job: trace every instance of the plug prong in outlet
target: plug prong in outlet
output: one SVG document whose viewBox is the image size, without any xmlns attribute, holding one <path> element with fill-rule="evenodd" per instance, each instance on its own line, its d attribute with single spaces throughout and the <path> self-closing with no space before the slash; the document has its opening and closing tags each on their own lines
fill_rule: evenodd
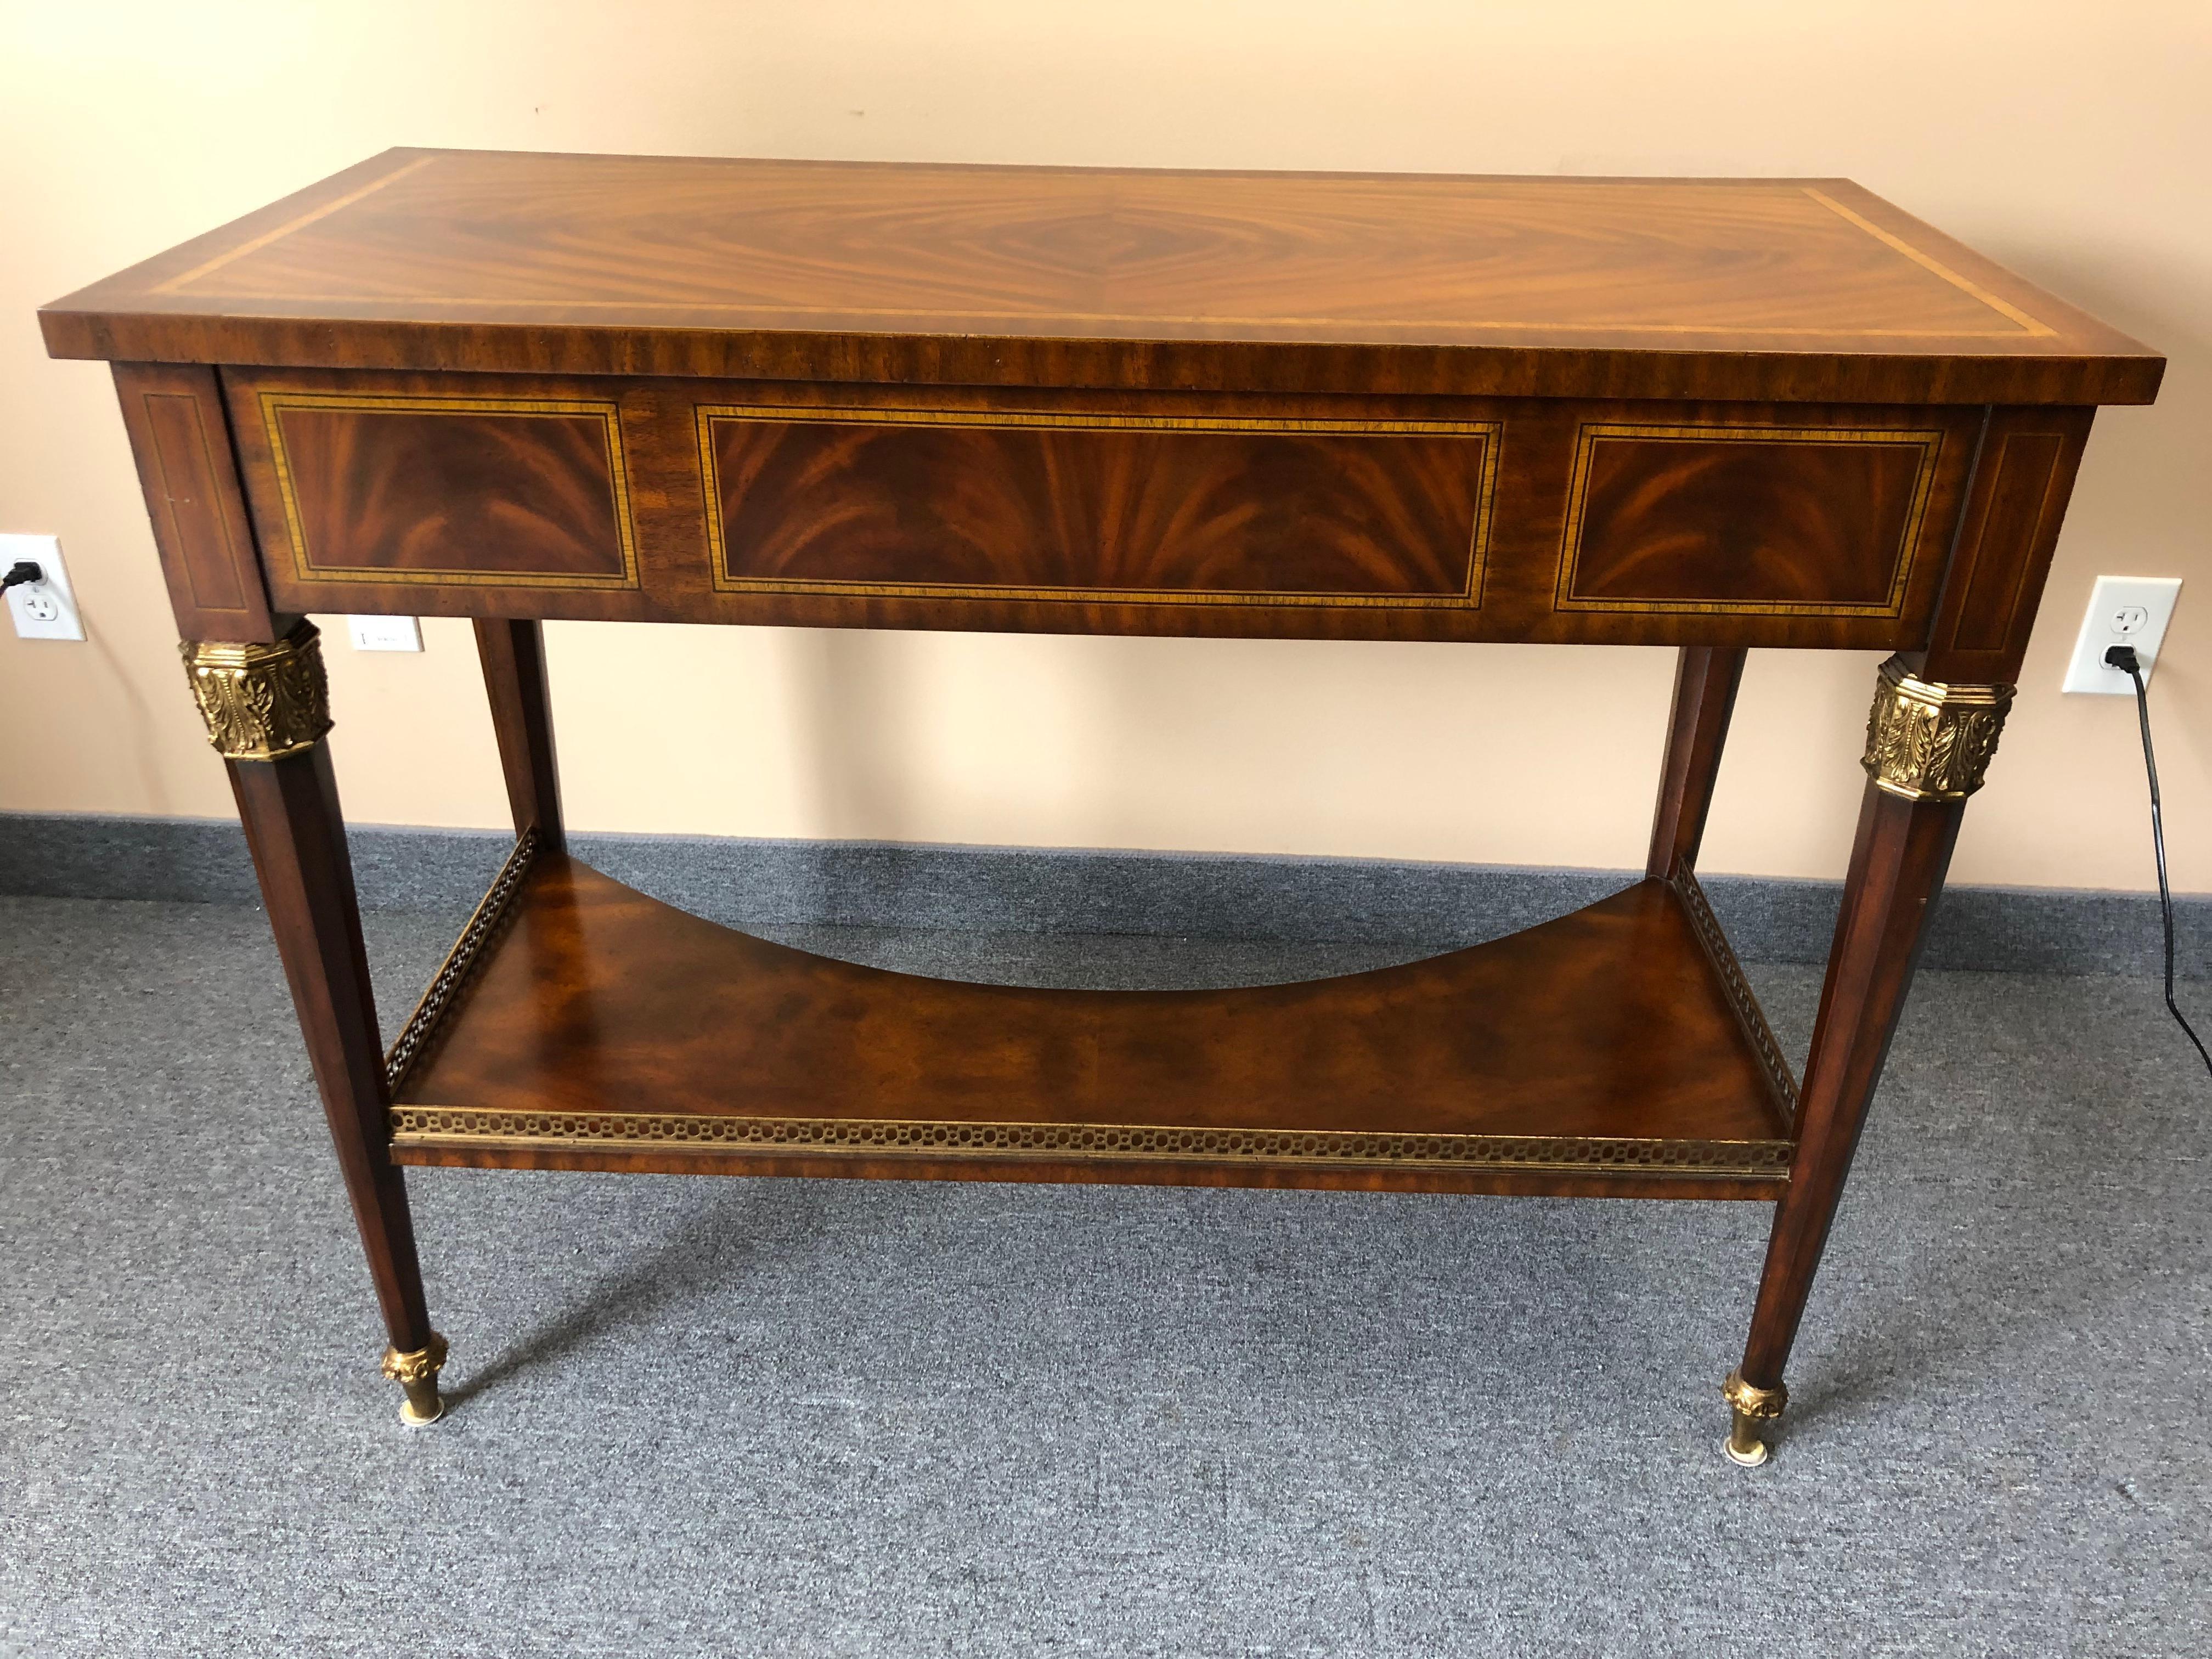
<svg viewBox="0 0 2212 1659">
<path fill-rule="evenodd" d="M 2063 684 L 2064 692 L 2119 696 L 2132 696 L 2133 684 L 2129 675 L 2105 662 L 2106 652 L 2113 646 L 2127 646 L 2136 652 L 2144 681 L 2148 684 L 2175 605 L 2180 579 L 2101 576 L 2096 581 Z"/>
<path fill-rule="evenodd" d="M 0 533 L 0 571 L 9 569 L 21 560 L 39 565 L 42 580 L 8 588 L 5 598 L 16 634 L 22 638 L 82 641 L 86 637 L 57 535 Z"/>
</svg>

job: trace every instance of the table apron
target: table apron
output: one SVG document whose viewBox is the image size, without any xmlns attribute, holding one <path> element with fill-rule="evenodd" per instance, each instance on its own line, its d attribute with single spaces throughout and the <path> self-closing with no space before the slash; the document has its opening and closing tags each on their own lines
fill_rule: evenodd
<svg viewBox="0 0 2212 1659">
<path fill-rule="evenodd" d="M 1981 408 L 1008 392 L 720 381 L 230 368 L 222 377 L 269 597 L 275 610 L 1054 632 L 1911 648 L 1926 641 L 1986 421 Z"/>
</svg>

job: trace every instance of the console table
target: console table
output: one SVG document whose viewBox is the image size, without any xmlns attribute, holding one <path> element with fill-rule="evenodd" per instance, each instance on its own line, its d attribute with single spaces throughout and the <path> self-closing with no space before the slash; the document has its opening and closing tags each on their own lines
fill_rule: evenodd
<svg viewBox="0 0 2212 1659">
<path fill-rule="evenodd" d="M 1759 1462 L 1801 1316 L 1961 818 L 1996 744 L 2095 405 L 2151 401 L 2162 359 L 1845 180 L 1515 178 L 1023 168 L 394 150 L 58 302 L 40 314 L 52 355 L 111 361 L 196 699 L 228 769 L 381 1307 L 408 1422 L 435 1420 L 445 1344 L 427 1312 L 401 1165 L 1772 1200 L 1775 1218 L 1747 1347 L 1725 1387 L 1735 1459 Z M 623 888 L 565 852 L 540 626 L 544 618 L 1048 632 L 1678 646 L 1680 661 L 1646 878 L 1610 898 L 1507 939 L 1401 967 L 1306 983 L 1197 993 L 1090 993 L 942 982 L 827 960 L 715 927 Z M 518 836 L 513 853 L 389 1054 L 381 1047 L 332 767 L 314 611 L 472 617 Z M 1844 899 L 1802 1083 L 1783 1058 L 1698 884 L 1694 861 L 1747 647 L 1882 649 Z"/>
</svg>

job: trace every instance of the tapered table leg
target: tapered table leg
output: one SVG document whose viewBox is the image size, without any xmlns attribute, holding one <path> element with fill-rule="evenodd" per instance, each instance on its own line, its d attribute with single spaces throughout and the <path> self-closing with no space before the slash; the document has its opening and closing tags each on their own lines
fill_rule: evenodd
<svg viewBox="0 0 2212 1659">
<path fill-rule="evenodd" d="M 536 827 L 542 851 L 562 851 L 564 839 L 541 623 L 533 620 L 478 618 L 473 625 L 517 836 Z"/>
<path fill-rule="evenodd" d="M 1894 659 L 1884 666 L 1870 720 L 1865 767 L 1869 775 L 1801 1096 L 1797 1145 L 1788 1191 L 1778 1202 L 1752 1325 L 1741 1364 L 1723 1388 L 1733 1413 L 1728 1454 L 1741 1464 L 1763 1463 L 1768 1453 L 1759 1425 L 1780 1414 L 1787 1402 L 1783 1375 L 1942 883 L 1968 794 L 1979 787 L 2011 697 L 2011 687 L 1948 685 L 1920 681 Z"/>
<path fill-rule="evenodd" d="M 1722 754 L 1747 655 L 1743 648 L 1685 647 L 1680 653 L 1669 731 L 1647 866 L 1648 876 L 1665 881 L 1695 863 L 1710 809 Z"/>
<path fill-rule="evenodd" d="M 429 1325 L 403 1174 L 388 1158 L 386 1096 L 380 1040 L 337 790 L 327 750 L 327 696 L 315 629 L 302 620 L 275 644 L 188 644 L 183 648 L 189 676 L 216 746 L 225 757 L 265 904 L 388 1333 L 384 1371 L 405 1389 L 404 1421 L 434 1421 L 443 1410 L 436 1381 L 446 1344 Z"/>
</svg>

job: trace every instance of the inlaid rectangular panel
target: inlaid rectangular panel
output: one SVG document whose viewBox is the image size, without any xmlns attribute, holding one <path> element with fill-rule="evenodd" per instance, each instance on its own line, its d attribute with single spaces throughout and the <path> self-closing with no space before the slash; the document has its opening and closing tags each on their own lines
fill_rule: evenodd
<svg viewBox="0 0 2212 1659">
<path fill-rule="evenodd" d="M 1922 678 L 1955 683 L 2008 684 L 2017 680 L 2095 413 L 2091 408 L 1992 410 L 1957 531 L 1956 546 L 1931 629 Z"/>
<path fill-rule="evenodd" d="M 1497 457 L 1497 422 L 1274 420 L 905 409 L 702 404 L 696 414 L 714 585 L 724 592 L 1150 603 L 1479 607 Z"/>
<path fill-rule="evenodd" d="M 255 398 L 295 572 L 301 580 L 537 587 L 633 588 L 638 581 L 626 466 L 616 403 L 599 400 L 397 396 L 262 388 Z"/>
<path fill-rule="evenodd" d="M 216 371 L 202 366 L 180 364 L 117 364 L 114 379 L 179 634 L 195 640 L 259 641 L 274 637 L 275 628 L 239 485 Z"/>
<path fill-rule="evenodd" d="M 1923 541 L 1929 498 L 1944 441 L 1942 431 L 1868 428 L 1585 423 L 1577 433 L 1559 577 L 1559 606 L 1565 611 L 1685 611 L 1836 617 L 1899 617 Z"/>
</svg>

